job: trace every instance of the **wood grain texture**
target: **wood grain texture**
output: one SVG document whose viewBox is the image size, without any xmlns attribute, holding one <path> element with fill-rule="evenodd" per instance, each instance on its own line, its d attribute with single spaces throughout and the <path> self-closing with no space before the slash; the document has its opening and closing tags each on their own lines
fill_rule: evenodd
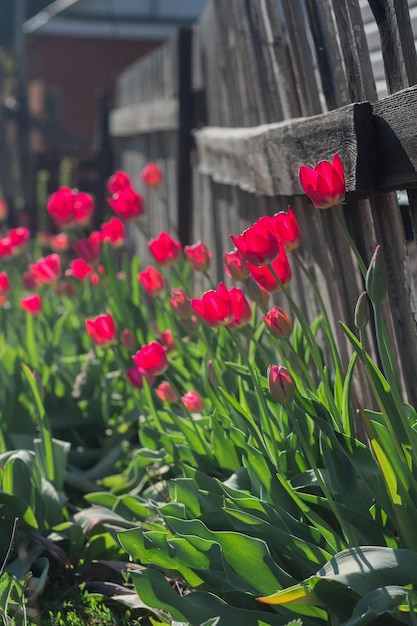
<svg viewBox="0 0 417 626">
<path fill-rule="evenodd" d="M 297 171 L 300 164 L 313 165 L 321 159 L 329 159 L 336 151 L 341 155 L 346 171 L 347 191 L 358 196 L 379 194 L 384 191 L 417 186 L 417 145 L 415 139 L 415 130 L 417 123 L 417 87 L 412 87 L 373 103 L 356 103 L 321 115 L 247 128 L 206 127 L 194 133 L 198 149 L 200 172 L 212 176 L 216 182 L 235 185 L 244 190 L 261 195 L 295 195 L 303 193 L 298 181 Z"/>
<path fill-rule="evenodd" d="M 206 127 L 195 133 L 199 159 L 199 168 L 201 173 L 211 175 L 216 182 L 240 186 L 241 189 L 261 195 L 298 195 L 303 193 L 298 178 L 298 169 L 301 164 L 313 165 L 320 160 L 330 158 L 338 151 L 344 162 L 347 174 L 347 190 L 362 193 L 370 192 L 374 187 L 374 172 L 372 166 L 374 158 L 373 149 L 374 143 L 372 109 L 368 103 L 350 105 L 326 114 L 249 128 L 236 128 Z M 366 154 L 366 168 L 361 164 L 362 154 Z"/>
</svg>

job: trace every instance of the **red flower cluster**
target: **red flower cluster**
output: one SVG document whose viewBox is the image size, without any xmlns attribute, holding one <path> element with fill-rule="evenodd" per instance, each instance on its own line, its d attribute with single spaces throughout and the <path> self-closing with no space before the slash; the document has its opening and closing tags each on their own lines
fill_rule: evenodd
<svg viewBox="0 0 417 626">
<path fill-rule="evenodd" d="M 93 199 L 89 194 L 63 186 L 50 196 L 47 205 L 47 211 L 54 222 L 59 228 L 68 229 L 77 226 L 86 226 L 89 222 L 94 211 L 94 203 Z"/>
<path fill-rule="evenodd" d="M 0 257 L 6 260 L 17 255 L 24 249 L 30 238 L 30 231 L 25 227 L 19 227 L 14 229 L 10 230 L 8 234 L 0 239 Z"/>
<path fill-rule="evenodd" d="M 145 209 L 142 196 L 136 192 L 132 185 L 131 180 L 128 174 L 122 170 L 118 170 L 111 176 L 107 182 L 107 187 L 112 195 L 108 200 L 109 205 L 118 216 L 125 221 L 134 220 L 144 213 Z M 109 236 L 108 232 L 105 236 Z"/>
<path fill-rule="evenodd" d="M 288 212 L 280 212 L 272 216 L 264 216 L 258 219 L 256 223 L 237 236 L 230 235 L 236 246 L 236 251 L 224 254 L 226 273 L 239 280 L 245 280 L 249 276 L 270 293 L 281 290 L 282 285 L 286 286 L 291 281 L 291 270 L 286 252 L 293 250 L 299 245 L 300 237 L 300 230 L 292 208 L 288 207 Z"/>
<path fill-rule="evenodd" d="M 62 274 L 61 260 L 57 252 L 41 258 L 34 263 L 29 265 L 29 270 L 36 284 L 49 284 L 57 280 Z"/>
<path fill-rule="evenodd" d="M 244 326 L 251 320 L 251 312 L 250 307 L 242 290 L 238 288 L 233 288 L 229 291 L 223 283 L 219 283 L 217 290 L 210 290 L 204 293 L 201 299 L 191 299 L 192 306 L 195 312 L 208 324 L 213 327 L 219 327 L 228 326 L 231 328 L 239 328 Z"/>
</svg>

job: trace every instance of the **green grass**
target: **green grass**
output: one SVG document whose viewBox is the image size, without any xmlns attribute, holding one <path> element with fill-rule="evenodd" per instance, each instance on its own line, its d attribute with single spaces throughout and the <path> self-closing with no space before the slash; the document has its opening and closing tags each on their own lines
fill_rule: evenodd
<svg viewBox="0 0 417 626">
<path fill-rule="evenodd" d="M 28 626 L 83 626 L 87 625 L 92 626 L 131 626 L 146 625 L 147 621 L 142 621 L 135 617 L 135 612 L 125 608 L 119 604 L 114 603 L 106 604 L 100 599 L 79 587 L 75 586 L 59 589 L 60 580 L 41 597 L 39 606 L 35 609 L 28 609 Z"/>
</svg>

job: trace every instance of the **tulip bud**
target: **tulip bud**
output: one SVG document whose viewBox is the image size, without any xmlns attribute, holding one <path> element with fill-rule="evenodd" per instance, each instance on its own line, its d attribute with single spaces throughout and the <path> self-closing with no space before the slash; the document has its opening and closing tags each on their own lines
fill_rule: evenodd
<svg viewBox="0 0 417 626">
<path fill-rule="evenodd" d="M 289 318 L 284 311 L 281 310 L 278 306 L 274 306 L 263 318 L 266 327 L 269 332 L 275 337 L 280 339 L 283 338 L 288 338 L 291 334 L 292 330 L 292 326 L 291 322 Z"/>
<path fill-rule="evenodd" d="M 216 373 L 215 366 L 212 360 L 210 358 L 207 363 L 207 368 L 208 378 L 210 382 L 211 385 L 216 389 L 219 385 L 219 381 Z"/>
<path fill-rule="evenodd" d="M 269 365 L 267 372 L 268 384 L 270 393 L 274 401 L 284 406 L 290 404 L 293 400 L 295 392 L 295 388 L 294 383 L 287 369 L 282 365 Z"/>
<path fill-rule="evenodd" d="M 359 297 L 355 308 L 354 319 L 355 326 L 360 330 L 365 328 L 369 322 L 370 318 L 370 310 L 369 303 L 366 291 L 363 291 Z"/>
<path fill-rule="evenodd" d="M 372 302 L 376 304 L 380 303 L 386 295 L 387 287 L 387 272 L 382 249 L 380 245 L 377 245 L 370 263 L 366 276 L 366 290 Z"/>
<path fill-rule="evenodd" d="M 122 331 L 121 335 L 121 339 L 122 345 L 126 348 L 131 351 L 135 348 L 137 344 L 135 335 L 132 330 L 126 328 Z"/>
</svg>

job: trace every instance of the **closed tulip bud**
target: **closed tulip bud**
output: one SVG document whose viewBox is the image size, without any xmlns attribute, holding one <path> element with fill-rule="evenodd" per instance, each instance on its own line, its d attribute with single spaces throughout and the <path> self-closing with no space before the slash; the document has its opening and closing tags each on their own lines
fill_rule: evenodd
<svg viewBox="0 0 417 626">
<path fill-rule="evenodd" d="M 272 398 L 277 403 L 285 406 L 291 403 L 294 399 L 295 389 L 294 383 L 287 369 L 282 365 L 270 365 L 267 371 L 267 375 L 269 390 Z"/>
<path fill-rule="evenodd" d="M 274 337 L 279 338 L 288 338 L 292 331 L 292 325 L 290 320 L 286 314 L 278 306 L 274 306 L 263 318 L 267 329 Z"/>
<path fill-rule="evenodd" d="M 189 391 L 181 397 L 182 401 L 187 410 L 192 413 L 198 413 L 202 411 L 204 407 L 204 402 L 201 396 L 195 391 Z"/>
<path fill-rule="evenodd" d="M 121 341 L 123 346 L 127 349 L 131 351 L 135 348 L 137 344 L 135 335 L 132 330 L 126 328 L 122 330 L 121 337 Z"/>
<path fill-rule="evenodd" d="M 383 252 L 381 246 L 377 245 L 370 263 L 366 276 L 366 289 L 369 297 L 373 303 L 378 304 L 384 299 L 387 291 L 387 272 Z"/>
<path fill-rule="evenodd" d="M 173 403 L 177 402 L 178 398 L 177 394 L 172 387 L 168 381 L 162 381 L 155 390 L 156 394 L 161 401 L 169 403 Z"/>
<path fill-rule="evenodd" d="M 368 298 L 366 291 L 364 291 L 359 297 L 355 308 L 354 319 L 355 326 L 360 330 L 365 328 L 369 322 L 370 318 L 370 310 Z"/>
<path fill-rule="evenodd" d="M 219 385 L 219 381 L 216 373 L 214 364 L 212 360 L 207 361 L 207 368 L 208 378 L 210 382 L 211 385 L 216 389 Z"/>
</svg>

